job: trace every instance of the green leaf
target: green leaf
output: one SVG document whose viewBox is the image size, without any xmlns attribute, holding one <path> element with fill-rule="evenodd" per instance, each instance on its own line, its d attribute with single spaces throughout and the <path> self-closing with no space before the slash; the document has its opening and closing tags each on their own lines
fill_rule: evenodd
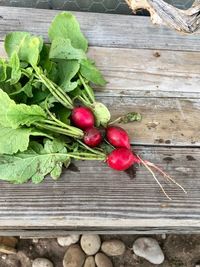
<svg viewBox="0 0 200 267">
<path fill-rule="evenodd" d="M 92 109 L 94 113 L 96 120 L 96 125 L 98 126 L 102 125 L 102 126 L 106 127 L 108 123 L 110 120 L 111 116 L 109 111 L 107 107 L 103 104 L 99 102 L 95 102 L 92 106 Z"/>
<path fill-rule="evenodd" d="M 17 128 L 21 125 L 25 125 L 29 126 L 33 123 L 39 121 L 40 121 L 46 118 L 46 115 L 42 108 L 36 105 L 32 105 L 30 106 L 23 104 L 17 104 L 12 100 L 10 98 L 5 92 L 0 89 L 0 123 L 1 125 L 6 127 Z"/>
<path fill-rule="evenodd" d="M 88 45 L 88 43 L 86 39 L 82 33 L 78 22 L 76 18 L 71 13 L 65 12 L 60 12 L 54 19 L 51 24 L 48 32 L 49 38 L 52 42 L 55 38 L 61 37 L 59 38 L 70 39 L 71 43 L 74 48 L 81 49 L 86 52 Z"/>
<path fill-rule="evenodd" d="M 106 84 L 106 82 L 99 70 L 96 67 L 91 61 L 87 59 L 88 60 L 83 59 L 82 61 L 81 59 L 81 64 L 80 71 L 81 75 L 89 81 L 90 81 L 95 84 L 100 85 L 102 86 Z"/>
<path fill-rule="evenodd" d="M 77 81 L 71 81 L 74 76 L 78 73 L 80 66 L 79 62 L 76 60 L 71 60 L 63 61 L 63 60 L 58 63 L 59 76 L 60 86 L 65 92 L 69 92 L 73 90 L 77 87 L 78 84 Z"/>
<path fill-rule="evenodd" d="M 15 52 L 19 53 L 21 46 L 23 46 L 26 39 L 26 38 L 30 36 L 31 35 L 27 32 L 12 32 L 6 35 L 4 43 L 5 49 L 9 57 Z"/>
<path fill-rule="evenodd" d="M 69 95 L 70 97 L 73 101 L 77 98 L 82 95 L 82 90 L 78 87 L 73 90 L 74 91 L 69 92 Z"/>
<path fill-rule="evenodd" d="M 18 55 L 15 50 L 15 52 L 11 55 L 9 62 L 9 64 L 11 68 L 11 72 L 10 85 L 15 84 L 19 81 L 21 77 L 20 62 Z"/>
<path fill-rule="evenodd" d="M 4 61 L 6 60 L 0 59 L 0 82 L 2 82 L 6 80 L 7 76 L 6 72 L 7 66 L 6 62 Z"/>
<path fill-rule="evenodd" d="M 29 82 L 28 82 L 22 87 L 21 91 L 22 91 L 30 98 L 34 97 L 33 96 L 32 89 L 32 85 L 30 80 Z"/>
<path fill-rule="evenodd" d="M 57 180 L 60 176 L 62 172 L 62 167 L 63 163 L 62 162 L 58 162 L 51 172 L 50 174 L 52 178 L 52 179 Z M 70 162 L 70 159 L 69 160 Z"/>
<path fill-rule="evenodd" d="M 7 155 L 0 155 L 0 179 L 17 184 L 25 183 L 31 178 L 33 183 L 40 183 L 44 179 L 47 174 L 51 173 L 53 179 L 57 179 L 60 174 L 62 170 L 62 166 L 65 162 L 69 160 L 66 150 L 63 145 L 55 145 L 56 141 L 47 140 L 44 147 L 34 141 L 26 152 L 21 152 L 11 156 Z"/>
<path fill-rule="evenodd" d="M 10 123 L 7 117 L 7 113 L 10 107 L 14 106 L 15 107 L 16 105 L 14 101 L 10 99 L 10 98 L 7 93 L 6 93 L 2 90 L 0 88 L 0 124 L 6 127 L 10 127 Z"/>
<path fill-rule="evenodd" d="M 18 151 L 22 152 L 26 150 L 27 150 L 29 143 L 30 136 L 41 136 L 48 137 L 48 135 L 38 130 L 37 131 L 31 128 L 20 128 L 16 129 L 0 126 L 0 154 L 7 154 L 11 155 L 17 153 Z"/>
<path fill-rule="evenodd" d="M 14 129 L 1 126 L 0 127 L 0 154 L 13 154 L 19 151 L 25 151 L 28 147 L 29 142 L 29 138 L 31 134 L 31 129 L 29 128 L 24 128 Z"/>
<path fill-rule="evenodd" d="M 57 118 L 61 121 L 68 124 L 69 120 L 69 118 L 71 115 L 71 110 L 66 108 L 66 107 L 63 106 L 63 105 L 55 103 L 55 105 L 53 109 L 52 108 L 53 113 L 55 113 Z"/>
<path fill-rule="evenodd" d="M 8 110 L 6 114 L 8 120 L 12 128 L 16 128 L 20 126 L 20 125 L 24 125 L 29 126 L 35 122 L 38 122 L 43 120 L 46 118 L 46 114 L 45 113 L 41 107 L 37 105 L 33 105 L 29 106 L 25 104 L 16 104 L 15 106 L 11 106 Z"/>
<path fill-rule="evenodd" d="M 48 74 L 49 72 L 50 71 L 52 66 L 52 62 L 49 60 L 49 56 L 50 46 L 51 45 L 45 44 L 44 43 L 42 49 L 40 53 L 40 59 L 39 64 L 44 70 L 45 68 Z"/>
<path fill-rule="evenodd" d="M 119 117 L 112 122 L 111 123 L 111 124 L 116 123 L 121 123 L 125 124 L 131 122 L 136 121 L 140 122 L 142 119 L 142 115 L 139 113 L 135 112 L 131 112 L 129 113 L 128 113 L 124 115 Z"/>
<path fill-rule="evenodd" d="M 30 80 L 22 87 L 21 88 L 21 84 L 19 84 L 16 85 L 15 83 L 16 86 L 14 91 L 12 90 L 11 92 L 7 92 L 11 97 L 15 96 L 16 99 L 16 95 L 21 94 L 22 92 L 26 93 L 24 94 L 30 98 L 34 97 L 33 96 L 32 89 L 33 85 L 32 87 L 32 81 Z M 19 89 L 18 86 L 18 85 L 19 85 Z"/>
<path fill-rule="evenodd" d="M 76 60 L 86 59 L 86 57 L 85 52 L 81 49 L 74 48 L 71 43 L 70 39 L 66 39 L 62 38 L 58 37 L 60 38 L 55 38 L 52 42 L 50 50 L 49 57 L 52 59 L 78 59 Z"/>
<path fill-rule="evenodd" d="M 15 51 L 18 55 L 20 60 L 28 63 L 32 65 L 33 66 L 37 65 L 37 63 L 39 59 L 39 55 L 42 48 L 43 42 L 41 38 L 34 36 L 26 32 L 13 32 L 8 34 L 7 33 L 4 44 L 5 46 L 5 50 L 10 58 Z"/>
</svg>

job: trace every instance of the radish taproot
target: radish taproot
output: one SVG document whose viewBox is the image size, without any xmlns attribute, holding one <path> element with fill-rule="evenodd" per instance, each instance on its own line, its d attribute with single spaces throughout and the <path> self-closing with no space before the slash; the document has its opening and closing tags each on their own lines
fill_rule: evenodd
<svg viewBox="0 0 200 267">
<path fill-rule="evenodd" d="M 138 161 L 137 157 L 133 154 L 131 150 L 126 148 L 116 148 L 107 156 L 107 160 L 106 161 L 109 167 L 116 170 L 121 171 L 127 170 L 129 168 L 135 163 L 138 163 Z"/>
<path fill-rule="evenodd" d="M 91 127 L 93 128 L 89 128 L 85 130 L 84 137 L 83 139 L 84 143 L 90 147 L 95 147 L 99 145 L 100 145 L 100 142 L 101 144 L 103 137 L 102 139 L 102 135 L 100 131 L 95 127 Z"/>
<path fill-rule="evenodd" d="M 106 130 L 106 137 L 109 143 L 115 147 L 124 147 L 128 149 L 130 149 L 130 140 L 128 134 L 123 128 L 116 126 L 108 126 Z"/>
<path fill-rule="evenodd" d="M 84 130 L 88 128 L 89 128 L 93 127 L 95 122 L 95 118 L 92 112 L 89 108 L 85 107 L 75 107 L 72 112 L 72 114 L 71 119 L 74 125 Z"/>
</svg>

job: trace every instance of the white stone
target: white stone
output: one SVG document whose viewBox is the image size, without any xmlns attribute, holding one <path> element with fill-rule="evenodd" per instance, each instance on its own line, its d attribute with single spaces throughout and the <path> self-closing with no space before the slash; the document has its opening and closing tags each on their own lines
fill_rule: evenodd
<svg viewBox="0 0 200 267">
<path fill-rule="evenodd" d="M 110 259 L 105 254 L 101 253 L 97 253 L 95 256 L 95 262 L 97 266 L 98 267 L 113 267 L 113 265 Z"/>
<path fill-rule="evenodd" d="M 145 258 L 145 259 L 153 264 L 159 264 L 163 263 L 164 259 L 164 255 L 157 241 L 158 240 L 156 240 L 152 238 L 139 238 L 134 242 L 133 246 L 133 250 L 134 252 L 137 256 Z"/>
<path fill-rule="evenodd" d="M 64 256 L 63 262 L 63 266 L 66 267 L 82 267 L 85 261 L 85 256 L 84 252 L 83 252 L 78 244 L 74 244 L 76 245 L 71 245 L 67 250 Z"/>
<path fill-rule="evenodd" d="M 52 262 L 45 258 L 37 258 L 33 261 L 32 266 L 33 267 L 53 267 L 53 266 Z"/>
<path fill-rule="evenodd" d="M 124 243 L 120 240 L 114 239 L 112 240 L 104 241 L 102 244 L 101 249 L 103 252 L 109 256 L 119 256 L 124 254 L 126 248 Z"/>
<path fill-rule="evenodd" d="M 161 236 L 164 241 L 166 238 L 166 234 L 164 232 Z"/>
<path fill-rule="evenodd" d="M 95 260 L 93 256 L 90 256 L 86 258 L 85 262 L 83 267 L 96 267 L 95 262 Z"/>
<path fill-rule="evenodd" d="M 101 246 L 101 241 L 99 235 L 82 235 L 80 243 L 83 250 L 87 255 L 92 255 L 96 254 L 99 250 Z"/>
<path fill-rule="evenodd" d="M 72 234 L 74 235 L 70 235 L 63 237 L 59 237 L 58 236 L 57 241 L 60 246 L 66 247 L 64 246 L 69 246 L 78 242 L 80 237 L 80 235 Z"/>
</svg>

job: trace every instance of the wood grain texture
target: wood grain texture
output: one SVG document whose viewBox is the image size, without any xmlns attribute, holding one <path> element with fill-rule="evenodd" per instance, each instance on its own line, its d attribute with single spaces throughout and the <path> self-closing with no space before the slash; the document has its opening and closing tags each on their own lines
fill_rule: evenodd
<svg viewBox="0 0 200 267">
<path fill-rule="evenodd" d="M 133 149 L 143 157 L 159 165 L 182 184 L 188 192 L 186 196 L 175 187 L 167 184 L 161 179 L 164 186 L 169 195 L 173 197 L 173 201 L 168 201 L 162 193 L 150 174 L 142 167 L 138 168 L 133 180 L 125 173 L 115 172 L 107 168 L 105 163 L 83 162 L 77 162 L 78 172 L 68 170 L 64 172 L 60 180 L 56 182 L 48 178 L 41 185 L 34 185 L 30 183 L 22 185 L 11 185 L 7 183 L 1 182 L 0 195 L 0 234 L 19 230 L 19 235 L 47 236 L 52 234 L 51 230 L 55 230 L 61 234 L 74 231 L 85 232 L 151 233 L 160 232 L 200 232 L 200 201 L 199 197 L 200 183 L 200 139 L 199 135 L 200 129 L 199 117 L 200 105 L 199 73 L 200 51 L 200 35 L 181 36 L 163 27 L 158 28 L 152 25 L 147 18 L 141 17 L 76 13 L 83 29 L 91 44 L 89 54 L 96 62 L 109 82 L 105 88 L 96 88 L 98 100 L 104 102 L 111 110 L 113 118 L 130 111 L 137 111 L 142 113 L 144 122 L 131 124 L 125 126 L 131 135 L 132 143 L 141 145 Z M 37 10 L 0 7 L 0 55 L 5 56 L 2 46 L 2 41 L 5 33 L 15 30 L 31 31 L 32 33 L 41 35 L 47 39 L 47 29 L 53 17 L 58 11 Z"/>
<path fill-rule="evenodd" d="M 158 98 L 162 97 L 173 98 L 200 98 L 200 64 L 200 52 L 194 52 L 172 51 L 167 51 L 144 49 L 135 49 L 92 47 L 88 51 L 88 56 L 95 61 L 97 66 L 102 72 L 108 82 L 106 86 L 101 88 L 96 88 L 97 95 L 106 96 L 131 96 L 136 98 L 141 97 L 146 98 L 153 97 Z M 2 42 L 0 42 L 0 56 L 5 58 L 6 54 Z"/>
<path fill-rule="evenodd" d="M 111 112 L 113 120 L 124 114 L 134 111 L 142 113 L 143 118 L 141 122 L 130 123 L 122 126 L 127 130 L 131 138 L 132 144 L 176 146 L 195 146 L 200 147 L 200 124 L 199 120 L 200 108 L 200 99 L 191 99 L 165 98 L 144 98 L 122 97 L 99 97 L 98 100 L 101 101 L 107 105 Z"/>
<path fill-rule="evenodd" d="M 155 227 L 132 227 L 123 229 L 115 227 L 113 231 L 112 227 L 101 230 L 96 227 L 94 228 L 90 227 L 82 228 L 84 227 L 79 228 L 79 230 L 73 228 L 56 228 L 44 229 L 40 228 L 30 229 L 25 229 L 15 228 L 15 230 L 8 230 L 10 229 L 2 230 L 0 228 L 0 232 L 1 236 L 20 236 L 21 239 L 45 238 L 54 238 L 66 236 L 70 234 L 120 234 L 126 234 L 124 235 L 131 234 L 147 235 L 162 234 L 164 233 L 169 234 L 199 234 L 200 232 L 200 228 L 196 227 L 187 227 L 187 224 L 184 228 L 184 226 L 172 227 L 166 227 L 164 230 L 163 228 L 154 226 Z"/>
<path fill-rule="evenodd" d="M 27 184 L 21 185 L 11 185 L 7 183 L 1 183 L 0 196 L 0 227 L 6 229 L 17 227 L 23 229 L 43 229 L 52 228 L 70 230 L 96 230 L 103 231 L 107 229 L 118 230 L 133 229 L 131 228 L 142 229 L 161 228 L 165 230 L 175 227 L 189 228 L 194 226 L 200 228 L 200 216 L 199 212 L 200 204 L 199 196 L 200 184 L 199 174 L 200 158 L 200 149 L 154 148 L 139 147 L 134 149 L 144 158 L 154 162 L 169 172 L 177 181 L 183 185 L 188 192 L 188 196 L 184 194 L 175 187 L 165 183 L 163 179 L 161 180 L 167 192 L 173 197 L 173 201 L 168 201 L 162 193 L 150 174 L 142 167 L 137 168 L 135 177 L 131 179 L 123 172 L 118 173 L 108 169 L 104 163 L 81 162 L 77 162 L 78 172 L 67 171 L 63 173 L 62 178 L 57 182 L 47 178 L 45 183 L 38 185 Z"/>
<path fill-rule="evenodd" d="M 127 95 L 127 96 L 131 95 L 135 97 L 175 97 L 200 98 L 200 74 L 200 52 L 194 52 L 172 51 L 167 51 L 144 49 L 129 49 L 92 47 L 89 51 L 89 56 L 95 60 L 96 64 L 102 71 L 108 83 L 105 88 L 99 89 L 107 94 L 120 96 Z"/>
<path fill-rule="evenodd" d="M 179 34 L 163 26 L 158 26 L 152 25 L 150 18 L 146 17 L 119 15 L 87 13 L 74 12 L 79 21 L 83 31 L 89 40 L 90 45 L 95 46 L 114 47 L 137 48 L 142 48 L 176 50 L 200 51 L 200 42 L 199 33 L 197 34 L 188 36 Z M 47 41 L 47 29 L 53 17 L 60 11 L 34 9 L 22 8 L 0 7 L 0 21 L 1 25 L 0 32 L 0 40 L 3 40 L 5 34 L 10 31 L 29 31 L 35 34 L 41 34 Z"/>
<path fill-rule="evenodd" d="M 143 117 L 142 123 L 128 124 L 123 127 L 129 132 L 133 144 L 148 145 L 187 146 L 200 146 L 200 125 L 199 121 L 200 107 L 200 77 L 198 71 L 198 65 L 200 61 L 200 53 L 196 52 L 178 52 L 172 56 L 173 51 L 159 51 L 159 57 L 155 56 L 155 52 L 151 50 L 128 49 L 106 48 L 94 47 L 90 49 L 89 56 L 96 61 L 98 66 L 102 71 L 109 83 L 105 87 L 97 89 L 98 100 L 103 102 L 110 108 L 113 119 L 123 114 L 134 111 L 140 112 Z M 5 56 L 3 49 L 2 43 L 0 43 L 0 56 Z"/>
</svg>

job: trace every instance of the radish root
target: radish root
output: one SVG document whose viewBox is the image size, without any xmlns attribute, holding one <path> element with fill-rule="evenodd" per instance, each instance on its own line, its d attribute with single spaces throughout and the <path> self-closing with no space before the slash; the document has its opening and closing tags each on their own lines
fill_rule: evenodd
<svg viewBox="0 0 200 267">
<path fill-rule="evenodd" d="M 148 161 L 144 160 L 138 155 L 136 155 L 145 168 L 150 172 L 157 183 L 166 197 L 170 200 L 172 200 L 172 198 L 168 195 L 159 181 L 156 176 L 152 169 L 152 168 L 154 169 L 170 182 L 174 183 L 176 185 L 186 194 L 187 194 L 187 191 L 177 182 L 170 176 L 157 166 L 154 164 Z"/>
</svg>

